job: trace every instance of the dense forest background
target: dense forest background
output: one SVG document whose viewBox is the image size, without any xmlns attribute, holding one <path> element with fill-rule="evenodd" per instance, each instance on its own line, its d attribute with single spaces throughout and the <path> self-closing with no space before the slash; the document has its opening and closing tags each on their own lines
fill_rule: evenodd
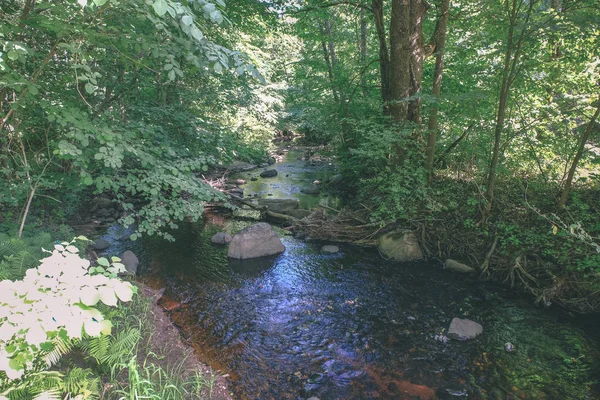
<svg viewBox="0 0 600 400">
<path fill-rule="evenodd" d="M 479 279 L 493 279 L 532 294 L 540 305 L 558 304 L 574 314 L 600 312 L 600 3 L 596 0 L 234 0 L 73 0 L 0 0 L 0 276 L 2 287 L 0 326 L 0 399 L 51 398 L 98 398 L 110 393 L 125 398 L 196 398 L 214 385 L 214 376 L 180 376 L 164 365 L 149 344 L 155 332 L 149 293 L 134 297 L 137 288 L 117 276 L 125 270 L 119 258 L 85 257 L 87 238 L 73 239 L 73 227 L 100 197 L 120 210 L 111 220 L 134 230 L 129 239 L 155 235 L 174 241 L 171 233 L 183 220 L 199 220 L 208 204 L 233 208 L 225 194 L 210 185 L 206 177 L 236 161 L 267 163 L 274 139 L 292 141 L 333 160 L 340 172 L 335 189 L 344 197 L 348 212 L 361 215 L 360 223 L 380 234 L 398 229 L 414 231 L 428 257 L 460 259 L 478 269 Z M 565 356 L 558 361 L 574 371 L 588 372 L 586 364 Z M 55 244 L 51 257 L 40 251 Z M 73 318 L 62 321 L 58 309 Z"/>
<path fill-rule="evenodd" d="M 44 226 L 66 224 L 86 207 L 93 196 L 104 193 L 117 200 L 128 213 L 118 222 L 136 228 L 136 235 L 163 235 L 188 215 L 199 219 L 207 202 L 224 201 L 223 195 L 202 181 L 202 173 L 235 160 L 264 161 L 274 136 L 297 135 L 305 144 L 322 145 L 320 151 L 337 158 L 350 206 L 367 209 L 371 221 L 384 227 L 401 226 L 422 231 L 424 242 L 438 243 L 437 254 L 455 254 L 482 268 L 482 277 L 494 277 L 530 289 L 541 302 L 557 301 L 579 312 L 600 310 L 599 179 L 600 139 L 600 6 L 595 0 L 486 0 L 462 2 L 413 0 L 333 1 L 223 1 L 117 0 L 82 0 L 74 1 L 2 0 L 0 15 L 0 175 L 0 208 L 4 231 L 19 234 Z"/>
</svg>

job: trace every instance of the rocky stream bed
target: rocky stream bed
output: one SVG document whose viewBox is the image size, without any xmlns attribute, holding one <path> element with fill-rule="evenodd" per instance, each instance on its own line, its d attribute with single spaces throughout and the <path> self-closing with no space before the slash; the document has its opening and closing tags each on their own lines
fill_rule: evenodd
<svg viewBox="0 0 600 400">
<path fill-rule="evenodd" d="M 495 284 L 478 282 L 471 277 L 446 270 L 439 260 L 399 263 L 383 259 L 375 249 L 342 244 L 300 240 L 277 228 L 286 251 L 279 255 L 248 260 L 232 260 L 227 257 L 227 247 L 211 244 L 211 237 L 218 232 L 233 234 L 255 222 L 242 215 L 238 218 L 208 213 L 202 222 L 183 226 L 174 233 L 177 241 L 170 243 L 151 238 L 129 243 L 117 227 L 111 228 L 104 237 L 110 246 L 104 252 L 113 254 L 132 249 L 140 258 L 139 279 L 167 288 L 161 304 L 201 360 L 230 376 L 231 390 L 239 399 L 461 399 L 593 399 L 598 397 L 600 347 L 598 333 L 591 323 L 585 330 L 580 320 L 557 309 L 544 309 L 534 306 L 531 299 Z M 336 173 L 333 167 L 323 163 L 314 165 L 298 160 L 302 153 L 290 151 L 275 165 L 264 168 L 277 170 L 277 176 L 260 177 L 261 169 L 242 172 L 234 178 L 246 180 L 238 193 L 246 198 L 293 198 L 299 201 L 300 208 L 308 210 L 321 204 L 331 208 L 340 203 L 336 197 L 306 193 L 305 188 Z M 454 340 L 448 330 L 454 318 L 466 319 L 482 325 L 482 333 L 472 340 Z M 324 251 L 323 245 L 337 245 L 339 251 Z"/>
</svg>

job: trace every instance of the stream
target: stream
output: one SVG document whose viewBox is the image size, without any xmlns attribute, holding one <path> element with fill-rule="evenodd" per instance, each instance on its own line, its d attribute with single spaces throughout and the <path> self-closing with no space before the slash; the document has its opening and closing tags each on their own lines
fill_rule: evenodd
<svg viewBox="0 0 600 400">
<path fill-rule="evenodd" d="M 115 242 L 115 246 L 133 248 L 142 261 L 141 280 L 166 287 L 165 296 L 180 305 L 169 311 L 172 320 L 203 361 L 228 374 L 235 397 L 241 399 L 306 399 L 317 396 L 320 400 L 413 399 L 593 399 L 598 397 L 600 347 L 597 332 L 592 328 L 583 329 L 576 319 L 554 308 L 544 309 L 534 306 L 530 297 L 523 296 L 496 284 L 477 282 L 470 278 L 443 270 L 440 261 L 405 263 L 394 263 L 382 259 L 375 249 L 339 244 L 341 251 L 335 254 L 323 254 L 320 250 L 323 243 L 298 240 L 277 229 L 287 250 L 279 256 L 236 262 L 228 260 L 226 248 L 211 245 L 210 238 L 215 232 L 224 231 L 233 233 L 253 222 L 226 218 L 214 213 L 197 224 L 184 224 L 174 233 L 176 241 L 172 243 L 150 238 L 131 243 Z M 303 209 L 323 204 L 334 207 L 340 203 L 334 196 L 305 195 L 299 190 L 316 179 L 323 180 L 335 173 L 334 168 L 328 164 L 312 165 L 298 159 L 303 153 L 291 150 L 274 166 L 279 172 L 277 177 L 252 180 L 262 169 L 239 174 L 249 182 L 242 186 L 245 197 L 299 198 Z M 475 340 L 463 342 L 444 338 L 452 317 L 470 318 L 484 326 L 483 334 Z M 115 227 L 107 233 L 107 238 L 120 236 Z M 506 351 L 506 342 L 514 345 L 514 351 Z"/>
</svg>

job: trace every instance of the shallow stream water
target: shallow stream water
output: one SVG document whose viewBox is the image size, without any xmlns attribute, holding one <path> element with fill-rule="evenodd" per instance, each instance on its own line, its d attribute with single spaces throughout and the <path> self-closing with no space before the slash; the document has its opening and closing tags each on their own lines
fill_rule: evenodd
<svg viewBox="0 0 600 400">
<path fill-rule="evenodd" d="M 324 254 L 319 250 L 324 243 L 307 243 L 288 236 L 282 238 L 287 250 L 279 256 L 235 263 L 227 259 L 226 249 L 210 245 L 211 234 L 223 230 L 234 231 L 248 223 L 228 220 L 217 215 L 208 215 L 202 223 L 184 225 L 176 233 L 176 243 L 148 240 L 137 243 L 143 263 L 142 278 L 166 286 L 166 296 L 183 305 L 170 311 L 171 318 L 204 361 L 230 375 L 235 396 L 241 399 L 306 399 L 315 396 L 322 400 L 351 399 L 594 399 L 597 395 L 599 345 L 592 333 L 582 329 L 563 313 L 534 307 L 530 298 L 521 297 L 496 285 L 478 283 L 467 277 L 443 270 L 439 262 L 395 263 L 383 260 L 375 250 L 342 244 L 340 254 Z M 313 207 L 323 201 L 336 205 L 337 199 L 300 194 L 299 188 L 315 179 L 324 179 L 334 171 L 328 166 L 310 166 L 296 159 L 301 153 L 290 152 L 282 163 L 274 165 L 280 172 L 278 178 L 253 181 L 244 186 L 245 196 L 298 197 L 305 208 Z M 485 332 L 477 339 L 465 342 L 443 339 L 453 317 L 469 318 L 482 324 Z M 515 351 L 507 352 L 504 345 L 509 342 L 514 345 Z M 244 176 L 258 176 L 259 170 Z"/>
</svg>

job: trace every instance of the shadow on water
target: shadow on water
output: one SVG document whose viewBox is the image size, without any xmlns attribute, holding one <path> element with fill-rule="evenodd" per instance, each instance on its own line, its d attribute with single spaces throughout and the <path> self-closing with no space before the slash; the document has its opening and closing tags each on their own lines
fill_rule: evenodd
<svg viewBox="0 0 600 400">
<path fill-rule="evenodd" d="M 321 400 L 414 399 L 515 399 L 596 399 L 590 388 L 598 382 L 599 343 L 562 314 L 532 307 L 530 299 L 517 298 L 514 293 L 445 271 L 436 263 L 392 263 L 381 259 L 375 250 L 342 245 L 338 254 L 321 254 L 319 243 L 306 243 L 287 236 L 283 240 L 287 250 L 280 256 L 233 262 L 227 258 L 227 249 L 210 244 L 210 237 L 219 230 L 235 233 L 250 222 L 228 221 L 219 216 L 207 215 L 203 223 L 182 225 L 175 233 L 176 243 L 147 238 L 137 242 L 135 250 L 142 260 L 142 278 L 159 281 L 167 288 L 165 294 L 184 305 L 169 312 L 170 316 L 206 363 L 231 375 L 233 392 L 240 399 L 306 399 L 317 395 Z M 333 172 L 329 167 L 312 167 L 296 160 L 300 153 L 289 152 L 283 163 L 275 164 L 279 177 L 249 182 L 244 188 L 244 196 L 296 197 L 306 209 L 335 199 L 301 194 L 300 188 Z M 445 341 L 444 335 L 453 317 L 469 318 L 483 324 L 484 334 L 470 342 Z M 510 353 L 504 349 L 508 341 L 517 349 Z M 244 174 L 245 178 L 257 176 L 260 170 Z M 117 241 L 114 248 L 125 245 Z"/>
</svg>

